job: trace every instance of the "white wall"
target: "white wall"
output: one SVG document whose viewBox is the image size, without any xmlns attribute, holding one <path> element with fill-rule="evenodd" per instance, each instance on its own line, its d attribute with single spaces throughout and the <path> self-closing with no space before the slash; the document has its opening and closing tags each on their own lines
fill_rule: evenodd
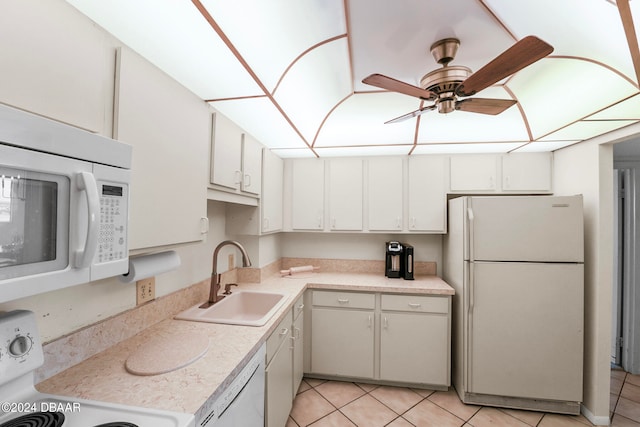
<svg viewBox="0 0 640 427">
<path fill-rule="evenodd" d="M 285 233 L 282 237 L 282 257 L 289 257 L 365 260 L 385 260 L 385 241 L 397 240 L 414 246 L 414 256 L 416 261 L 433 261 L 437 263 L 437 274 L 441 276 L 442 248 L 442 235 L 417 235 L 405 234 L 399 235 L 362 233 L 358 234 L 342 233 Z"/>
</svg>

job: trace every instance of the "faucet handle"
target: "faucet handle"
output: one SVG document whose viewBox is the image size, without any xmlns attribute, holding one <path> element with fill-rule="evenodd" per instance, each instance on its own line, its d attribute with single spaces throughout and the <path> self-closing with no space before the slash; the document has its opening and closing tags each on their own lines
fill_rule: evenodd
<svg viewBox="0 0 640 427">
<path fill-rule="evenodd" d="M 225 295 L 229 295 L 233 293 L 230 290 L 231 286 L 235 286 L 237 287 L 238 285 L 234 283 L 230 283 L 225 285 L 225 289 L 223 293 Z"/>
</svg>

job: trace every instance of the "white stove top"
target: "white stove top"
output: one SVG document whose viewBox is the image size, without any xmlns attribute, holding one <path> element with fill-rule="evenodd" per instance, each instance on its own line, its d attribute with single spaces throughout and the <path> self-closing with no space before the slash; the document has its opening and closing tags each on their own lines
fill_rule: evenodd
<svg viewBox="0 0 640 427">
<path fill-rule="evenodd" d="M 44 362 L 42 348 L 37 329 L 34 313 L 22 310 L 0 314 L 0 427 L 20 427 L 24 426 L 45 427 L 195 427 L 194 415 L 178 413 L 60 396 L 56 396 L 40 393 L 34 387 L 34 370 Z M 22 417 L 29 417 L 23 422 L 18 421 Z"/>
</svg>

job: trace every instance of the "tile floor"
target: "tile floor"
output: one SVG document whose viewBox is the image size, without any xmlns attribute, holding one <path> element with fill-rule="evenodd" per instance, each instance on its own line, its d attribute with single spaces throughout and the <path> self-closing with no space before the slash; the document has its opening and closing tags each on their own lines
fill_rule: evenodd
<svg viewBox="0 0 640 427">
<path fill-rule="evenodd" d="M 475 406 L 462 404 L 453 388 L 446 392 L 335 381 L 328 381 L 305 378 L 300 387 L 286 427 L 413 427 L 489 427 L 579 427 L 592 426 L 584 416 L 573 416 Z M 640 426 L 640 375 L 632 375 L 619 370 L 612 370 L 611 397 L 612 425 L 623 427 Z"/>
</svg>

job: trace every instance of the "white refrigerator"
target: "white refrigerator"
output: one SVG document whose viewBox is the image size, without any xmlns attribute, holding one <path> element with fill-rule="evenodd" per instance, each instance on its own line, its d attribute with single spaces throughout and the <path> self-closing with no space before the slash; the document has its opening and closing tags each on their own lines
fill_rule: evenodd
<svg viewBox="0 0 640 427">
<path fill-rule="evenodd" d="M 455 198 L 449 201 L 448 232 L 443 241 L 443 278 L 454 288 L 452 330 L 452 381 L 463 402 L 487 405 L 575 414 L 579 413 L 582 396 L 583 358 L 583 294 L 584 272 L 583 207 L 582 196 L 559 197 L 553 196 L 480 196 Z"/>
</svg>

